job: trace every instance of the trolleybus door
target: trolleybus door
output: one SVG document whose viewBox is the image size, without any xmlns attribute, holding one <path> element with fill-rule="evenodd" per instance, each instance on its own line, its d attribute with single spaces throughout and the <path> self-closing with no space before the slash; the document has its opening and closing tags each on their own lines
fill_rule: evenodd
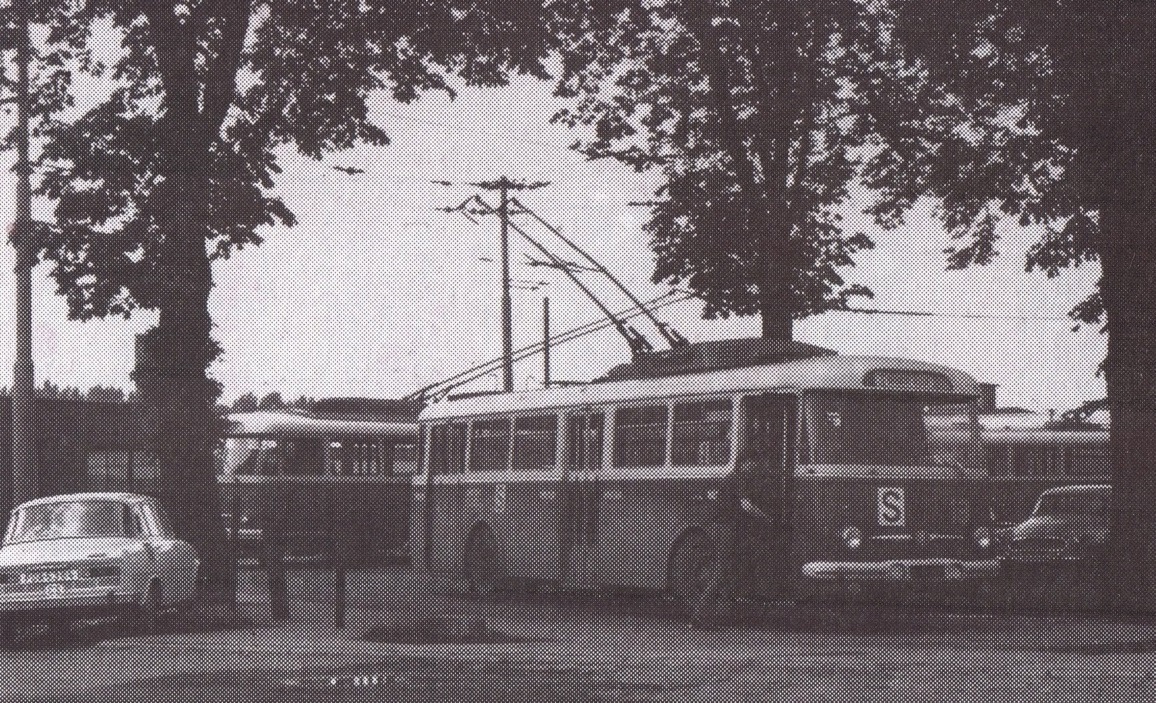
<svg viewBox="0 0 1156 703">
<path fill-rule="evenodd" d="M 426 500 L 427 508 L 430 512 L 429 560 L 431 571 L 438 573 L 456 573 L 461 566 L 465 539 L 464 530 L 462 484 L 460 480 L 465 460 L 466 430 L 464 423 L 452 423 L 445 425 L 434 425 L 431 430 L 429 470 L 431 475 Z"/>
<path fill-rule="evenodd" d="M 566 417 L 566 441 L 563 477 L 561 486 L 560 553 L 560 572 L 563 585 L 574 587 L 592 586 L 595 548 L 597 540 L 598 479 L 596 474 L 602 462 L 604 427 L 604 415 L 600 413 L 581 413 Z"/>
<path fill-rule="evenodd" d="M 737 539 L 739 574 L 749 578 L 770 579 L 776 583 L 766 585 L 776 588 L 782 585 L 782 578 L 790 573 L 790 556 L 797 401 L 793 396 L 764 395 L 744 399 L 743 451 L 739 465 L 740 524 Z"/>
</svg>

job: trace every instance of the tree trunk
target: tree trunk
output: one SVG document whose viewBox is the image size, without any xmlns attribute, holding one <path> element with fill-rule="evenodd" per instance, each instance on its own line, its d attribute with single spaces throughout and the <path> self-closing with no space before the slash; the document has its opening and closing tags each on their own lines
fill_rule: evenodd
<svg viewBox="0 0 1156 703">
<path fill-rule="evenodd" d="M 1148 3 L 1129 3 L 1126 10 L 1118 10 L 1111 57 L 1113 72 L 1111 123 L 1110 151 L 1103 160 L 1105 177 L 1101 191 L 1101 263 L 1104 271 L 1102 293 L 1109 329 L 1108 352 L 1105 367 L 1112 426 L 1110 437 L 1113 491 L 1112 538 L 1110 577 L 1113 609 L 1123 612 L 1150 612 L 1156 602 L 1156 519 L 1156 385 L 1156 305 L 1152 304 L 1156 284 L 1156 248 L 1151 245 L 1156 218 L 1156 147 L 1151 136 L 1156 133 L 1156 92 L 1150 78 L 1156 67 L 1156 48 L 1150 39 L 1156 28 L 1156 13 Z"/>
<path fill-rule="evenodd" d="M 791 340 L 793 336 L 793 318 L 789 305 L 784 302 L 764 300 L 761 309 L 761 321 L 762 337 L 776 339 Z"/>
<path fill-rule="evenodd" d="M 193 256 L 182 257 L 183 265 L 172 274 L 182 285 L 175 286 L 159 309 L 160 315 L 157 326 L 141 336 L 134 378 L 152 423 L 151 431 L 159 462 L 160 476 L 159 497 L 172 514 L 179 534 L 195 546 L 202 562 L 202 573 L 210 587 L 226 583 L 227 571 L 225 539 L 215 475 L 214 446 L 217 436 L 215 402 L 219 394 L 219 385 L 207 376 L 207 367 L 217 355 L 217 348 L 211 337 L 211 322 L 207 310 L 211 268 L 197 227 L 185 227 L 186 251 L 194 255 L 199 248 L 200 260 Z"/>
<path fill-rule="evenodd" d="M 135 379 L 143 401 L 149 408 L 162 483 L 160 498 L 172 513 L 177 531 L 196 547 L 202 563 L 202 574 L 210 588 L 227 584 L 228 560 L 213 458 L 217 432 L 215 403 L 220 391 L 218 384 L 207 376 L 207 369 L 220 352 L 211 335 L 212 324 L 207 305 L 212 286 L 212 266 L 206 250 L 210 176 L 208 170 L 219 125 L 207 123 L 201 111 L 200 92 L 196 82 L 196 39 L 191 30 L 164 15 L 150 20 L 156 26 L 163 55 L 165 72 L 165 116 L 162 120 L 166 177 L 151 197 L 163 206 L 156 209 L 159 249 L 151 287 L 159 318 L 157 326 L 141 336 Z"/>
</svg>

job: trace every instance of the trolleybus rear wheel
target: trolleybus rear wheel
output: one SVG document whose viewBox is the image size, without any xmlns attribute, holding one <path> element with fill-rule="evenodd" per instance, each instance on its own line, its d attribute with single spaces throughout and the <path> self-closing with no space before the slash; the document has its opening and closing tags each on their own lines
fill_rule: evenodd
<svg viewBox="0 0 1156 703">
<path fill-rule="evenodd" d="M 493 596 L 501 590 L 505 580 L 496 539 L 490 529 L 483 527 L 474 532 L 467 543 L 465 563 L 465 574 L 470 591 L 482 597 Z"/>
</svg>

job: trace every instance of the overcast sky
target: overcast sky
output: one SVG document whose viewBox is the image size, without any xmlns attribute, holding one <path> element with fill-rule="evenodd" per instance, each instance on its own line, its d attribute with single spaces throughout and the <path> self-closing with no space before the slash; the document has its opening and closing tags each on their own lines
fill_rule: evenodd
<svg viewBox="0 0 1156 703">
<path fill-rule="evenodd" d="M 519 197 L 591 252 L 645 300 L 669 289 L 649 283 L 653 259 L 641 230 L 647 211 L 627 203 L 652 196 L 655 179 L 609 161 L 589 162 L 566 148 L 575 135 L 547 123 L 556 108 L 548 86 L 527 80 L 503 90 L 463 90 L 455 101 L 433 93 L 406 107 L 382 98 L 374 114 L 394 142 L 388 147 L 362 148 L 315 162 L 286 151 L 276 188 L 300 220 L 296 227 L 268 230 L 265 243 L 217 263 L 211 308 L 224 354 L 211 371 L 224 385 L 225 402 L 247 391 L 284 395 L 394 397 L 500 354 L 498 228 L 492 217 L 476 225 L 434 208 L 459 203 L 475 191 L 466 185 L 438 186 L 430 180 L 469 181 L 508 177 L 552 182 L 550 186 Z M 1023 273 L 1023 252 L 1036 235 L 1008 227 L 999 259 L 988 268 L 945 273 L 942 252 L 949 240 L 925 208 L 911 215 L 907 228 L 881 233 L 860 213 L 864 203 L 848 204 L 848 227 L 861 227 L 877 240 L 878 248 L 862 254 L 845 278 L 871 286 L 877 298 L 856 303 L 862 307 L 937 313 L 932 317 L 831 313 L 797 324 L 797 339 L 845 352 L 906 356 L 954 366 L 1000 386 L 1000 403 L 1042 409 L 1070 407 L 1105 392 L 1095 372 L 1105 352 L 1105 338 L 1090 327 L 1073 334 L 1066 312 L 1090 291 L 1099 269 L 1089 265 L 1052 280 Z M 131 388 L 132 336 L 151 325 L 153 316 L 82 323 L 70 322 L 43 265 L 34 274 L 34 349 L 37 380 L 85 388 L 98 384 Z M 555 333 L 596 318 L 600 313 L 562 274 L 523 264 L 534 250 L 512 234 L 512 278 L 549 285 L 513 292 L 516 347 L 541 339 L 541 297 L 550 296 Z M 583 381 L 628 358 L 627 346 L 608 330 L 554 350 L 553 378 Z M 704 321 L 698 304 L 688 301 L 659 314 L 693 341 L 758 334 L 758 318 Z M 11 385 L 13 250 L 4 245 L 0 282 L 5 343 L 0 345 L 0 385 Z M 518 364 L 514 373 L 518 387 L 539 383 L 542 376 L 540 356 Z M 588 274 L 584 276 L 613 310 L 626 307 L 626 300 Z M 0 218 L 12 222 L 11 194 L 0 203 Z M 332 165 L 359 167 L 367 173 L 349 176 Z M 12 176 L 5 171 L 0 192 L 12 194 Z M 492 388 L 500 381 L 496 374 L 473 387 Z M 651 329 L 638 322 L 639 330 L 657 340 Z"/>
</svg>

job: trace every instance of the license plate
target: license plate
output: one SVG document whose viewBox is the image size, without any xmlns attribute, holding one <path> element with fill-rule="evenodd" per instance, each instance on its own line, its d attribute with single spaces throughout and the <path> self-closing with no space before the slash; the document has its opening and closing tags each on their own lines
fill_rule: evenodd
<svg viewBox="0 0 1156 703">
<path fill-rule="evenodd" d="M 911 566 L 911 575 L 913 579 L 942 579 L 945 575 L 945 568 L 941 565 L 916 564 Z"/>
<path fill-rule="evenodd" d="M 22 573 L 19 578 L 20 584 L 48 584 L 77 581 L 82 577 L 79 570 L 74 569 L 72 570 L 65 570 Z"/>
</svg>

